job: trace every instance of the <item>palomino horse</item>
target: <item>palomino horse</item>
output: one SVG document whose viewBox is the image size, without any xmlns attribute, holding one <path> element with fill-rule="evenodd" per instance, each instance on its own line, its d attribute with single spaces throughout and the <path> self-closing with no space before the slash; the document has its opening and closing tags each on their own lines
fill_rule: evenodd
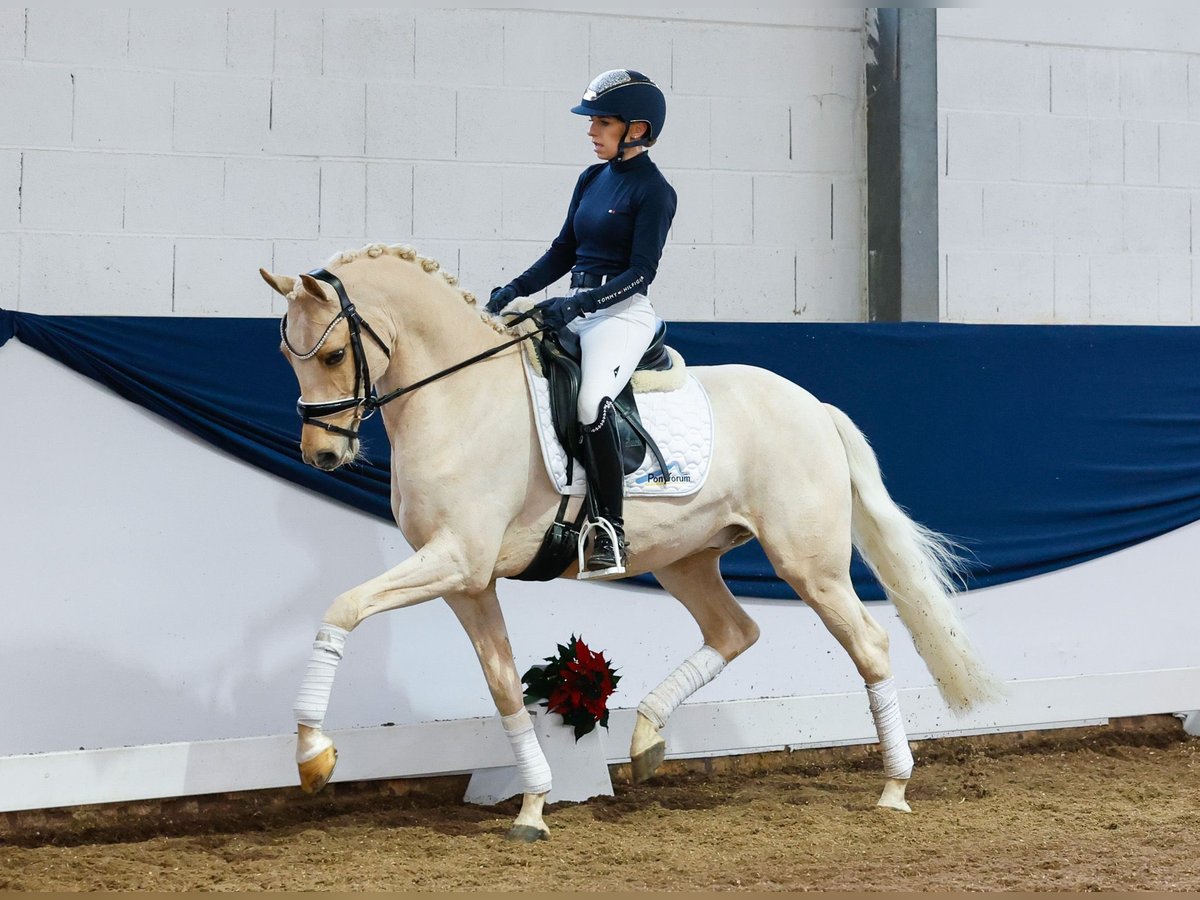
<svg viewBox="0 0 1200 900">
<path fill-rule="evenodd" d="M 301 785 L 319 791 L 332 772 L 336 751 L 321 728 L 346 634 L 374 614 L 444 597 L 471 639 L 516 758 L 526 793 L 509 837 L 528 841 L 549 835 L 541 814 L 551 775 L 532 730 L 496 592 L 496 579 L 518 575 L 529 565 L 553 519 L 560 499 L 544 469 L 519 346 L 507 346 L 513 336 L 454 284 L 458 281 L 409 248 L 375 245 L 334 257 L 326 270 L 298 277 L 260 273 L 289 302 L 281 328 L 284 350 L 300 383 L 303 460 L 331 471 L 356 459 L 360 418 L 380 407 L 391 445 L 391 495 L 394 518 L 416 553 L 398 566 L 338 596 L 324 615 L 296 706 Z M 878 576 L 950 707 L 959 711 L 993 695 L 996 685 L 974 657 L 950 597 L 954 559 L 943 539 L 909 519 L 886 493 L 874 453 L 848 417 L 787 380 L 759 368 L 730 365 L 690 369 L 709 394 L 719 450 L 702 489 L 688 497 L 630 499 L 626 508 L 631 574 L 650 572 L 696 619 L 705 644 L 640 704 L 630 751 L 636 779 L 650 777 L 664 757 L 663 727 L 672 710 L 756 641 L 760 630 L 729 592 L 718 569 L 721 554 L 756 537 L 777 573 L 811 606 L 849 655 L 865 682 L 883 753 L 885 785 L 878 805 L 908 811 L 903 794 L 913 766 L 892 682 L 887 635 L 856 597 L 848 572 L 854 544 Z M 486 466 L 477 465 L 480 446 L 491 453 Z M 487 356 L 466 368 L 456 365 L 475 356 Z"/>
</svg>

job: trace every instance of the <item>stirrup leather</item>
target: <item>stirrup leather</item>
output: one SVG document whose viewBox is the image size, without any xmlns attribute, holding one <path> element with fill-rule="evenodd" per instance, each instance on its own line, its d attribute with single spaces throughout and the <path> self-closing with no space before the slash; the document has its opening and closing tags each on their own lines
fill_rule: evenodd
<svg viewBox="0 0 1200 900">
<path fill-rule="evenodd" d="M 610 578 L 619 577 L 625 573 L 625 547 L 613 525 L 603 517 L 587 521 L 580 530 L 578 544 L 578 572 L 577 579 L 582 580 Z M 587 540 L 593 531 L 602 531 L 611 540 L 614 551 L 615 565 L 600 570 L 590 570 L 586 568 L 585 551 Z"/>
</svg>

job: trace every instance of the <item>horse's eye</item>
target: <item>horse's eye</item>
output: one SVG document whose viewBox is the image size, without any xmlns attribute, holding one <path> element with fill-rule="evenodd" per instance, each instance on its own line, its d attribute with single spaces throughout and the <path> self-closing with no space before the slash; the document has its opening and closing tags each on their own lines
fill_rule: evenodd
<svg viewBox="0 0 1200 900">
<path fill-rule="evenodd" d="M 338 349 L 324 357 L 324 363 L 328 366 L 335 366 L 341 363 L 345 357 L 345 349 Z"/>
</svg>

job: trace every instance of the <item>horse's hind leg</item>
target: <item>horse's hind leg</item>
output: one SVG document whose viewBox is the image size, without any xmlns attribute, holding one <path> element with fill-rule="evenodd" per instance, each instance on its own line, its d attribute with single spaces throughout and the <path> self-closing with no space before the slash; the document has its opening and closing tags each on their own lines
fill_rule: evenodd
<svg viewBox="0 0 1200 900">
<path fill-rule="evenodd" d="M 891 670 L 888 634 L 870 615 L 854 591 L 849 574 L 849 551 L 834 553 L 824 560 L 821 556 L 797 557 L 798 563 L 778 558 L 767 542 L 763 540 L 763 546 L 777 571 L 810 606 L 850 656 L 866 685 L 871 710 L 879 737 L 887 780 L 877 805 L 906 812 L 911 810 L 903 797 L 914 761 L 905 735 Z"/>
<path fill-rule="evenodd" d="M 523 688 L 517 672 L 494 582 L 478 594 L 446 594 L 445 600 L 461 623 L 475 649 L 515 757 L 524 788 L 522 808 L 507 835 L 510 840 L 530 842 L 549 837 L 549 830 L 542 817 L 544 803 L 551 786 L 551 771 L 537 740 L 531 718 L 523 703 Z"/>
<path fill-rule="evenodd" d="M 651 778 L 665 756 L 665 741 L 660 733 L 671 713 L 689 696 L 716 676 L 724 666 L 755 643 L 759 635 L 758 626 L 744 611 L 729 591 L 719 572 L 719 551 L 708 551 L 684 559 L 653 572 L 660 584 L 685 606 L 700 628 L 704 642 L 701 649 L 682 664 L 640 703 L 630 749 L 632 777 L 636 783 Z"/>
</svg>

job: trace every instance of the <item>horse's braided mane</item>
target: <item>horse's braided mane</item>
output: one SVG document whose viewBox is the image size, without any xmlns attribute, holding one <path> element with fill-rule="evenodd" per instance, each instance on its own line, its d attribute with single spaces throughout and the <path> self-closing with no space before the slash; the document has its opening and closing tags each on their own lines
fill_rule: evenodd
<svg viewBox="0 0 1200 900">
<path fill-rule="evenodd" d="M 384 255 L 393 256 L 416 263 L 428 274 L 439 273 L 445 282 L 452 287 L 457 287 L 459 280 L 457 276 L 441 269 L 441 265 L 437 260 L 420 255 L 415 248 L 404 244 L 393 244 L 373 243 L 357 249 L 343 251 L 335 254 L 327 261 L 326 266 L 343 265 L 365 257 L 373 259 Z M 481 308 L 479 312 L 482 319 L 498 332 L 504 334 L 509 333 L 500 321 Z M 468 304 L 478 307 L 477 299 L 472 292 L 458 288 L 459 293 Z"/>
</svg>

